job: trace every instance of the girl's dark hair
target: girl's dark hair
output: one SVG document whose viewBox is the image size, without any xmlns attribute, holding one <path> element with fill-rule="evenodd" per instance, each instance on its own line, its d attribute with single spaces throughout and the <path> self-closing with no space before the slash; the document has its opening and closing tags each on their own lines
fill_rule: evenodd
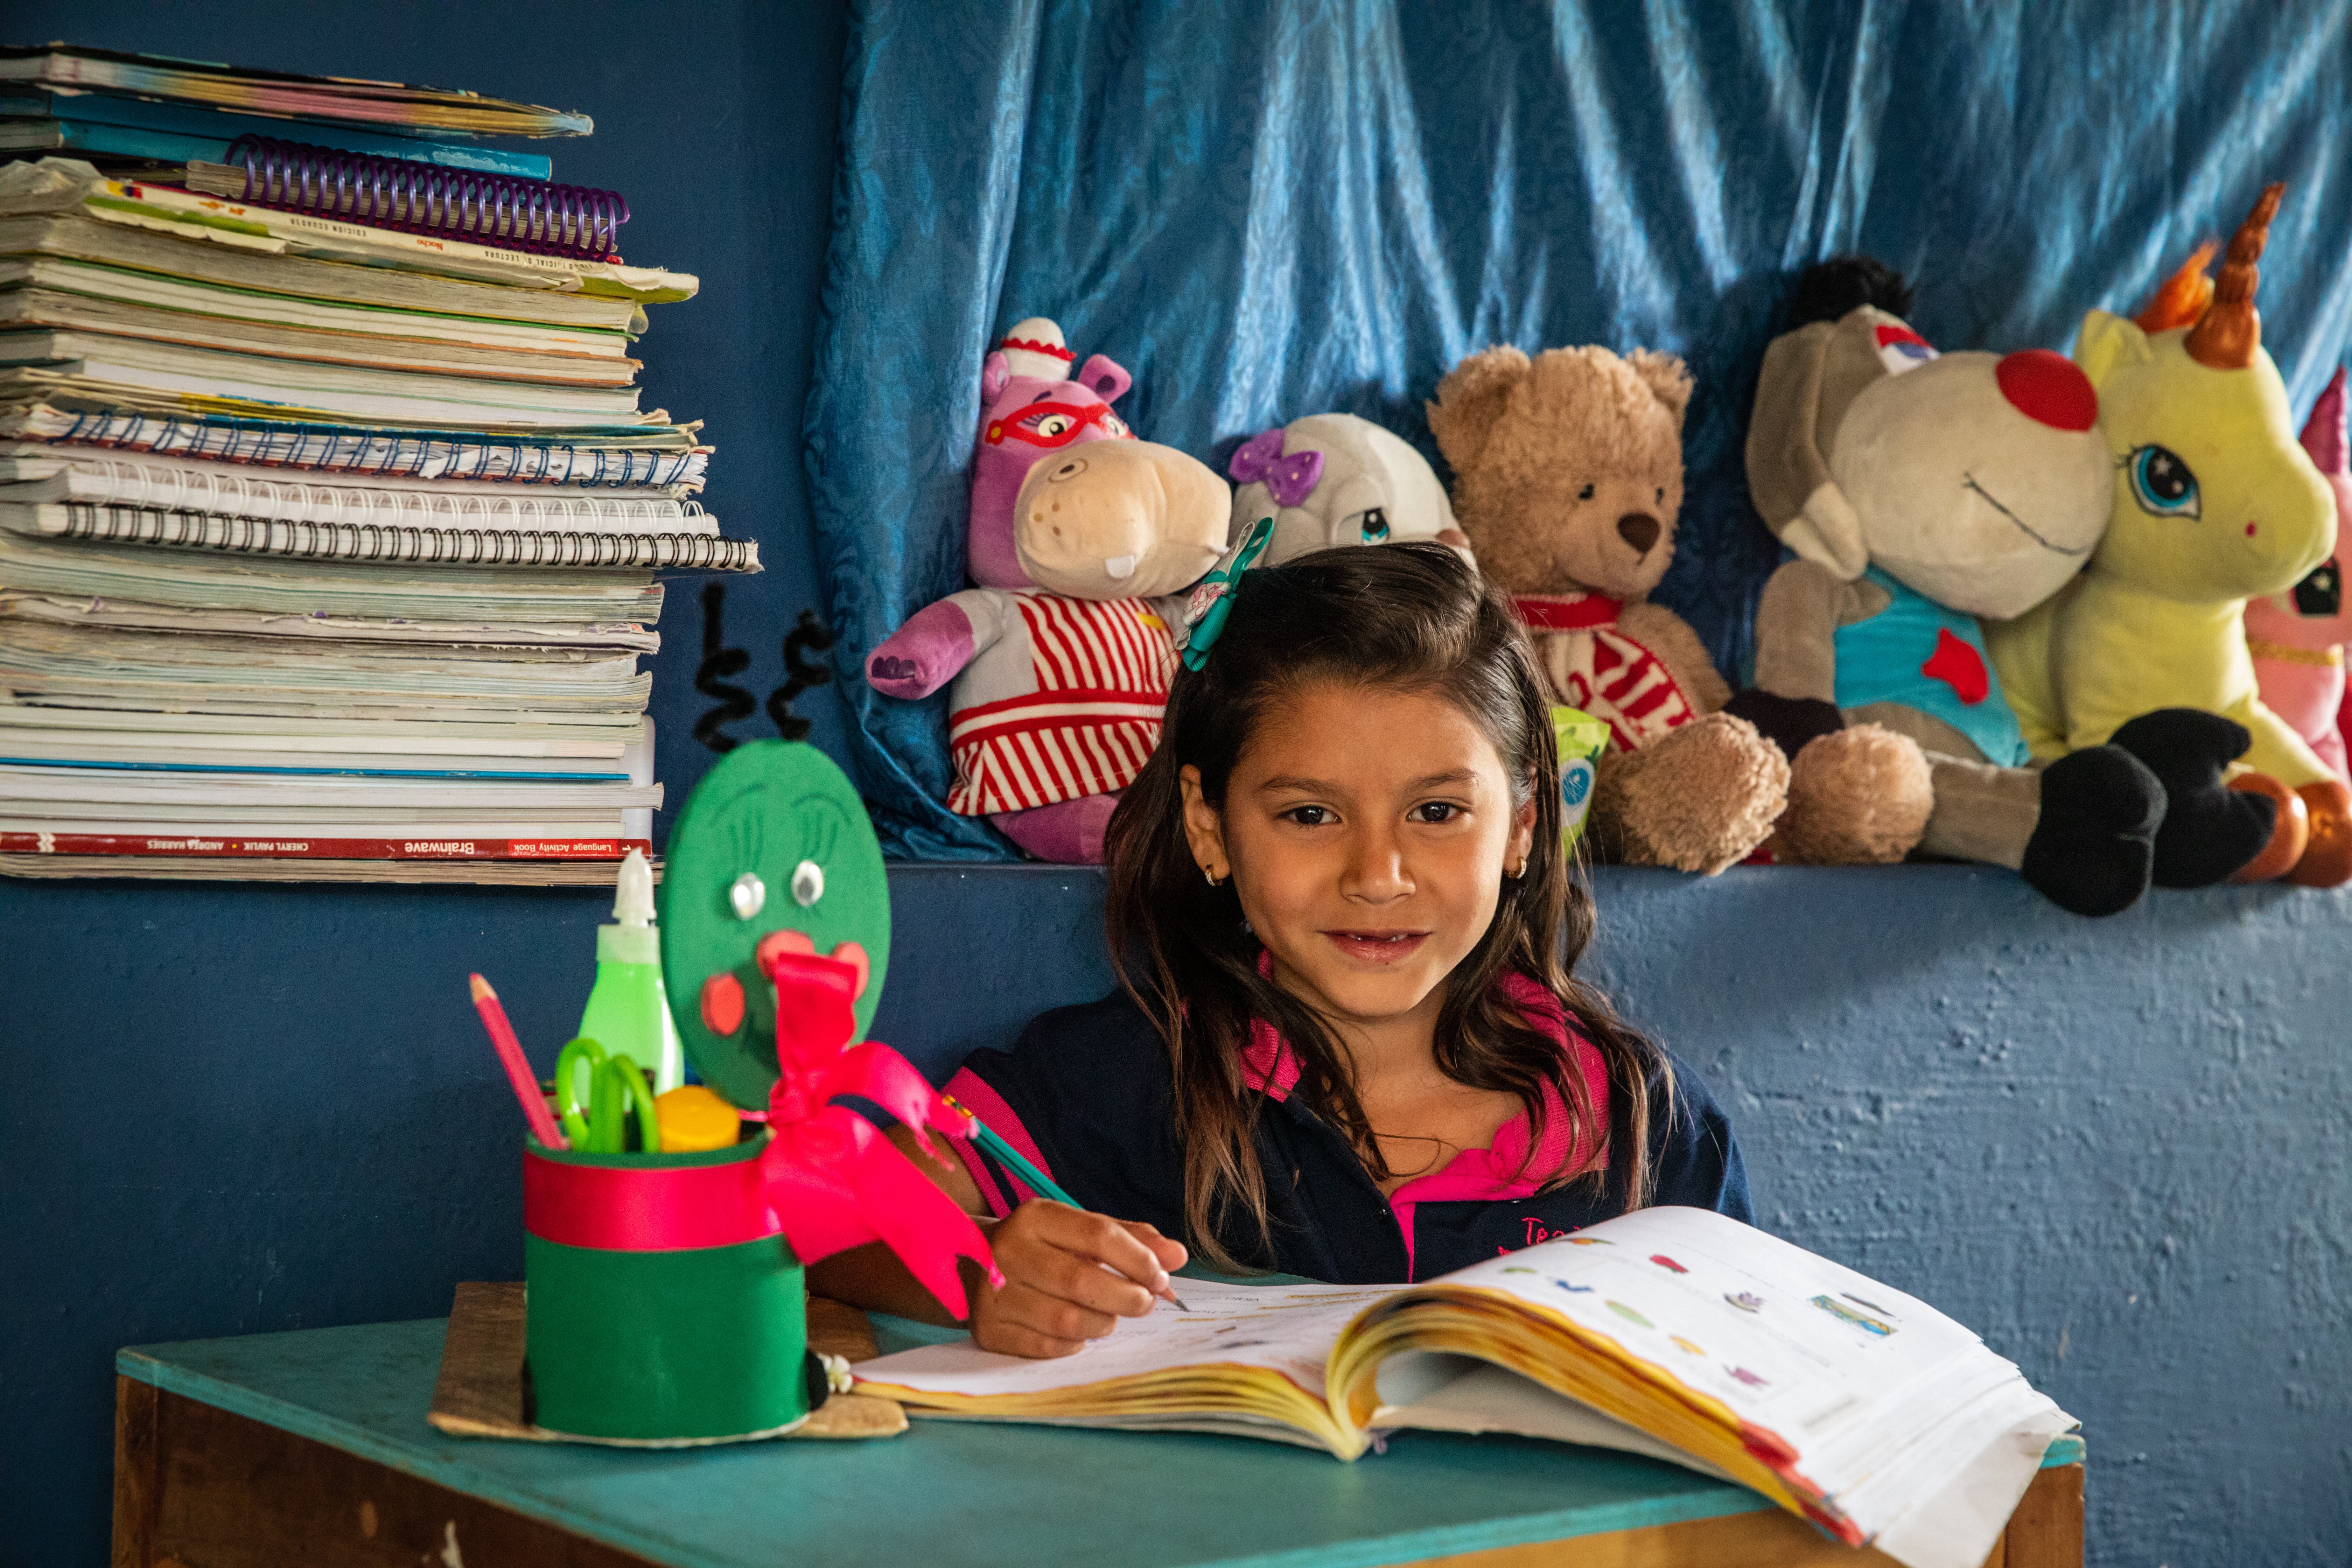
<svg viewBox="0 0 2352 1568">
<path fill-rule="evenodd" d="M 1242 1056 L 1253 1016 L 1268 1020 L 1291 1047 L 1301 1070 L 1294 1093 L 1348 1138 L 1377 1178 L 1391 1174 L 1361 1108 L 1344 1054 L 1319 1016 L 1261 974 L 1233 883 L 1209 887 L 1184 836 L 1180 770 L 1197 766 L 1205 799 L 1222 810 L 1229 778 L 1262 721 L 1300 689 L 1321 683 L 1430 693 L 1453 703 L 1490 739 L 1514 784 L 1514 806 L 1535 801 L 1535 844 L 1520 878 L 1505 881 L 1492 927 L 1451 976 L 1434 1036 L 1436 1064 L 1455 1082 L 1517 1096 L 1539 1135 L 1547 1081 L 1559 1091 L 1571 1122 L 1569 1149 L 1593 1151 L 1582 1167 L 1540 1173 L 1546 1186 L 1601 1181 L 1613 1157 L 1629 1208 L 1647 1201 L 1651 1094 L 1672 1080 L 1664 1053 L 1616 1018 L 1604 998 L 1570 973 L 1594 932 L 1594 903 L 1561 848 L 1557 750 L 1545 683 L 1526 635 L 1507 603 L 1454 550 L 1430 543 L 1329 549 L 1242 575 L 1225 626 L 1201 670 L 1177 670 L 1158 748 L 1117 807 L 1107 832 L 1108 943 L 1121 983 L 1162 1036 L 1171 1062 L 1176 1131 L 1183 1150 L 1187 1242 L 1222 1268 L 1248 1268 L 1241 1249 L 1270 1262 L 1272 1242 L 1265 1179 L 1252 1131 L 1259 1097 L 1244 1093 Z M 1622 1103 L 1619 1148 L 1580 1070 L 1496 989 L 1499 975 L 1518 971 L 1559 997 L 1604 1058 L 1612 1096 Z"/>
</svg>

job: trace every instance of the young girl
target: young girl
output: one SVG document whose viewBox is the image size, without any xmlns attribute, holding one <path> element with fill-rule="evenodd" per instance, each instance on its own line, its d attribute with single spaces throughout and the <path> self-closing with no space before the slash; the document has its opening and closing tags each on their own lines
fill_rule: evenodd
<svg viewBox="0 0 2352 1568">
<path fill-rule="evenodd" d="M 1085 1212 L 1039 1199 L 968 1142 L 939 1163 L 894 1133 L 916 1163 L 986 1225 L 1005 1287 L 975 1286 L 971 1329 L 982 1347 L 1030 1356 L 1066 1354 L 1170 1295 L 1168 1273 L 1195 1253 L 1221 1271 L 1274 1270 L 1336 1283 L 1423 1280 L 1650 1203 L 1700 1206 L 1749 1218 L 1746 1176 L 1728 1123 L 1695 1076 L 1616 1019 L 1603 998 L 1569 974 L 1594 929 L 1593 905 L 1561 851 L 1556 750 L 1541 675 L 1510 609 L 1451 549 L 1404 544 L 1333 550 L 1244 574 L 1201 668 L 1175 675 L 1159 745 L 1108 826 L 1108 933 L 1120 991 L 1034 1020 L 1012 1052 L 974 1051 L 949 1089 L 1085 1205 Z M 946 1321 L 888 1253 L 870 1247 L 813 1268 L 815 1289 L 905 1315 Z"/>
</svg>

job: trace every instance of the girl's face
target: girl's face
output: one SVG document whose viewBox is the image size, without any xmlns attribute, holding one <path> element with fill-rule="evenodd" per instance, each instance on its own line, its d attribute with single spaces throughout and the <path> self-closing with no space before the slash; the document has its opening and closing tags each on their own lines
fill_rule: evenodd
<svg viewBox="0 0 2352 1568">
<path fill-rule="evenodd" d="M 1490 929 L 1506 870 L 1519 870 L 1532 843 L 1535 805 L 1514 807 L 1508 773 L 1495 747 L 1463 711 L 1438 695 L 1323 683 L 1308 687 L 1266 716 L 1230 776 L 1222 813 L 1202 798 L 1198 768 L 1181 769 L 1187 835 L 1196 861 L 1221 879 L 1231 874 L 1244 912 L 1275 961 L 1276 982 L 1336 1024 L 1374 1025 L 1444 1005 L 1443 983 Z"/>
</svg>

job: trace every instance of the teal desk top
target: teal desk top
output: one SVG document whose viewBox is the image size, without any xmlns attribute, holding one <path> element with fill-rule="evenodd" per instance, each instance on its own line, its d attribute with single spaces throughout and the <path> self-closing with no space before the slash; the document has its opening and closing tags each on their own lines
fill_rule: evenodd
<svg viewBox="0 0 2352 1568">
<path fill-rule="evenodd" d="M 1353 1465 L 1282 1444 L 1203 1435 L 1118 1433 L 917 1420 L 903 1436 L 864 1442 L 767 1442 L 686 1450 L 644 1451 L 447 1437 L 426 1424 L 446 1322 L 428 1320 L 128 1348 L 117 1357 L 121 1373 L 358 1456 L 675 1568 L 742 1568 L 787 1561 L 801 1568 L 894 1562 L 936 1565 L 1098 1563 L 1108 1554 L 1137 1568 L 1352 1568 L 1750 1511 L 1769 1506 L 1747 1490 L 1643 1458 L 1538 1441 L 1407 1432 Z M 947 1335 L 888 1318 L 876 1319 L 885 1352 Z"/>
</svg>

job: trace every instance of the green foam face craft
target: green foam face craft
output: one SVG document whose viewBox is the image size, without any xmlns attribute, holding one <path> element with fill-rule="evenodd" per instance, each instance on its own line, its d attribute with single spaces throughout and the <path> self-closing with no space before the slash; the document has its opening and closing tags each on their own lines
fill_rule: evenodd
<svg viewBox="0 0 2352 1568">
<path fill-rule="evenodd" d="M 879 997 L 889 954 L 888 894 L 884 864 L 866 809 L 847 778 L 825 754 L 805 742 L 759 740 L 729 752 L 691 793 L 669 841 L 659 910 L 665 983 L 686 1052 L 708 1083 L 739 1108 L 762 1110 L 778 1078 L 773 988 L 757 960 L 763 950 L 788 949 L 865 963 L 867 977 L 855 1005 L 858 1038 L 863 1038 Z"/>
</svg>

